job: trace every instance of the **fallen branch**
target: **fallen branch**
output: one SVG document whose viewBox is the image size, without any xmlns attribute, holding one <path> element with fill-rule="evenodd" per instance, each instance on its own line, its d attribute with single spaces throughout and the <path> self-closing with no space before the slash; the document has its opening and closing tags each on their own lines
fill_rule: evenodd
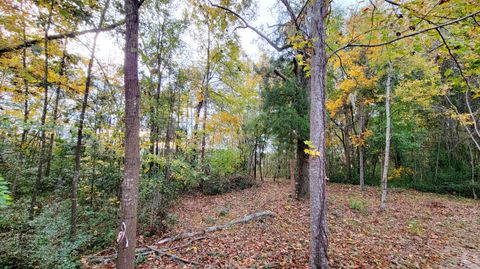
<svg viewBox="0 0 480 269">
<path fill-rule="evenodd" d="M 163 239 L 157 242 L 157 244 L 163 244 L 172 242 L 193 237 L 197 237 L 190 240 L 185 244 L 178 246 L 170 248 L 158 249 L 153 246 L 149 246 L 141 248 L 136 248 L 136 256 L 144 256 L 152 253 L 156 253 L 162 256 L 167 256 L 174 260 L 180 261 L 186 263 L 196 265 L 202 265 L 196 262 L 187 260 L 180 257 L 176 255 L 168 253 L 168 251 L 185 247 L 189 245 L 194 241 L 200 240 L 205 238 L 203 235 L 207 233 L 222 230 L 238 224 L 246 223 L 252 221 L 262 219 L 269 217 L 275 217 L 274 213 L 270 211 L 263 211 L 248 215 L 241 218 L 235 219 L 222 225 L 215 226 L 209 227 L 203 230 L 195 232 L 184 233 L 168 238 Z M 104 256 L 89 256 L 84 259 L 86 264 L 97 263 L 105 263 L 113 261 L 117 258 L 117 254 L 112 255 Z"/>
<path fill-rule="evenodd" d="M 233 220 L 225 224 L 216 226 L 209 227 L 203 230 L 199 231 L 179 234 L 175 236 L 168 238 L 163 239 L 157 242 L 157 244 L 163 244 L 172 242 L 191 237 L 200 236 L 210 232 L 213 232 L 225 229 L 238 224 L 245 223 L 255 220 L 262 219 L 269 217 L 275 217 L 274 213 L 270 211 L 262 211 L 264 212 L 259 212 L 249 215 L 247 215 L 241 218 Z"/>
<path fill-rule="evenodd" d="M 167 252 L 157 249 L 156 248 L 151 246 L 147 246 L 147 248 L 157 253 L 161 256 L 167 256 L 174 260 L 180 261 L 184 263 L 197 265 L 201 265 L 202 264 L 193 261 L 187 260 L 176 255 L 167 253 Z"/>
<path fill-rule="evenodd" d="M 178 249 L 183 248 L 191 244 L 192 242 L 204 239 L 207 237 L 197 237 L 199 238 L 194 238 L 190 240 L 186 243 L 182 245 L 169 248 L 159 249 L 154 248 L 156 247 L 150 246 L 144 247 L 136 249 L 136 256 L 143 256 L 148 255 L 154 253 L 159 253 L 160 257 L 165 255 L 175 260 L 181 261 L 186 263 L 197 264 L 196 262 L 187 261 L 182 259 L 182 258 L 172 254 L 170 254 L 167 252 Z M 117 258 L 117 254 L 102 256 L 97 256 L 106 250 L 102 250 L 102 251 L 94 255 L 89 256 L 85 258 L 83 263 L 86 264 L 105 263 L 113 261 Z"/>
</svg>

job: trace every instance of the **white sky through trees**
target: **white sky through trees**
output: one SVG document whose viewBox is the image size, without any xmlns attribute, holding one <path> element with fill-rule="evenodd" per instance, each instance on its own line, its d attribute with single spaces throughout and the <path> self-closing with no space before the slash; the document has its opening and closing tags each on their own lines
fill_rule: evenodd
<svg viewBox="0 0 480 269">
<path fill-rule="evenodd" d="M 97 58 L 100 62 L 107 64 L 115 64 L 121 66 L 123 63 L 123 54 L 122 45 L 117 41 L 118 37 L 115 37 L 112 31 L 112 33 L 101 33 L 98 38 L 98 43 L 96 52 Z M 278 16 L 275 10 L 284 7 L 280 6 L 278 0 L 259 0 L 256 2 L 257 8 L 256 18 L 250 23 L 254 26 L 266 32 L 272 31 L 275 29 L 267 27 L 275 24 Z M 274 53 L 273 49 L 255 33 L 249 29 L 237 29 L 240 38 L 242 47 L 247 56 L 253 60 L 258 60 L 259 57 L 262 51 L 266 51 L 270 53 Z M 363 1 L 351 0 L 334 0 L 333 5 L 345 8 L 354 8 L 363 3 Z M 78 42 L 73 42 L 71 46 L 74 51 L 87 57 L 89 54 L 85 47 Z M 191 36 L 185 38 L 189 41 L 193 38 Z M 187 42 L 191 44 L 196 42 L 193 39 L 193 42 Z M 82 41 L 89 45 L 91 43 L 89 42 Z M 191 50 L 188 54 L 190 59 L 191 54 Z M 193 49 L 191 48 L 186 48 L 186 50 Z M 184 9 L 179 9 L 180 11 Z M 92 37 L 84 37 L 88 38 Z"/>
</svg>

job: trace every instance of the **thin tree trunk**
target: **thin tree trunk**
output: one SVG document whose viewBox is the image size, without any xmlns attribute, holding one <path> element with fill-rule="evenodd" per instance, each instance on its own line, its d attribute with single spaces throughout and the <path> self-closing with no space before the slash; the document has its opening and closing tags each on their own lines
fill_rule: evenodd
<svg viewBox="0 0 480 269">
<path fill-rule="evenodd" d="M 378 162 L 380 157 L 378 156 L 382 153 L 378 153 L 378 155 L 377 153 L 372 161 L 372 165 L 373 167 L 372 171 L 371 178 L 374 178 L 375 176 L 376 169 L 377 165 Z"/>
<path fill-rule="evenodd" d="M 162 24 L 157 41 L 158 42 L 157 47 L 158 59 L 157 57 L 158 75 L 157 81 L 158 80 L 157 86 L 155 94 L 155 101 L 154 116 L 154 120 L 152 121 L 153 129 L 152 127 L 153 133 L 153 151 L 156 156 L 160 155 L 159 145 L 160 135 L 160 125 L 159 127 L 160 109 L 161 106 L 160 101 L 160 97 L 162 85 L 163 77 L 162 66 L 163 60 L 164 36 L 165 24 L 165 20 Z M 158 166 L 155 162 L 154 166 L 154 170 L 156 171 L 158 170 Z"/>
<path fill-rule="evenodd" d="M 259 160 L 259 170 L 260 178 L 261 182 L 264 182 L 264 180 L 262 168 L 262 163 L 263 157 L 262 159 L 264 152 L 263 154 L 264 147 L 263 143 L 260 147 Z"/>
<path fill-rule="evenodd" d="M 474 154 L 472 148 L 473 147 L 469 145 L 469 150 L 471 162 L 471 176 L 472 190 L 472 194 L 474 199 L 477 199 L 477 195 L 475 189 L 475 161 Z"/>
<path fill-rule="evenodd" d="M 318 152 L 319 150 L 319 156 L 310 156 L 309 165 L 309 171 L 311 214 L 311 224 L 310 257 L 309 264 L 311 269 L 323 268 L 328 268 L 328 256 L 327 252 L 328 248 L 327 211 L 326 174 L 326 111 L 325 107 L 326 91 L 326 69 L 327 59 L 325 50 L 326 34 L 325 19 L 328 13 L 328 2 L 324 0 L 316 0 L 313 4 L 310 15 L 312 39 L 314 40 L 313 47 L 314 51 L 311 65 L 310 119 L 310 140 Z"/>
<path fill-rule="evenodd" d="M 360 185 L 361 191 L 365 191 L 365 184 L 364 159 L 364 148 L 361 144 L 358 148 L 359 152 L 359 169 Z M 363 111 L 363 105 L 359 105 L 359 117 L 360 125 L 361 139 L 363 140 L 365 139 L 364 135 L 365 131 L 365 123 Z"/>
<path fill-rule="evenodd" d="M 352 171 L 351 150 L 351 145 L 350 134 L 351 120 L 349 114 L 349 109 L 345 108 L 344 114 L 345 118 L 345 123 L 344 130 L 345 136 L 344 134 L 345 148 L 345 164 L 347 172 L 346 178 L 346 182 L 351 182 L 352 176 Z"/>
<path fill-rule="evenodd" d="M 139 116 L 140 100 L 140 95 L 138 75 L 138 56 L 139 0 L 125 0 L 126 27 L 125 46 L 124 73 L 125 97 L 125 156 L 124 179 L 122 183 L 121 206 L 121 219 L 120 230 L 118 240 L 118 249 L 117 269 L 133 269 L 135 262 L 136 234 L 137 222 L 138 190 L 138 185 L 140 169 L 140 151 L 139 138 L 140 120 Z"/>
<path fill-rule="evenodd" d="M 390 120 L 390 114 L 391 82 L 391 78 L 393 70 L 392 62 L 390 60 L 389 63 L 386 85 L 386 97 L 385 101 L 386 115 L 386 140 L 384 160 L 382 175 L 381 186 L 381 203 L 380 207 L 383 209 L 386 208 L 387 196 L 387 181 L 388 177 L 389 159 L 391 131 Z"/>
<path fill-rule="evenodd" d="M 440 145 L 440 140 L 441 139 L 437 138 L 438 140 L 437 145 L 436 158 L 435 167 L 435 171 L 434 182 L 437 182 L 438 178 L 439 159 Z"/>
<path fill-rule="evenodd" d="M 203 105 L 203 110 L 204 108 L 203 115 L 202 135 L 201 154 L 201 162 L 204 169 L 206 169 L 205 164 L 206 139 L 206 128 L 207 124 L 208 108 L 209 91 L 210 73 L 210 52 L 211 46 L 210 27 L 208 27 L 208 31 L 207 52 L 207 57 L 206 72 L 205 85 Z"/>
<path fill-rule="evenodd" d="M 21 162 L 23 168 L 22 172 L 22 178 L 25 179 L 27 174 L 24 172 L 26 169 L 25 164 L 26 164 L 25 160 L 26 158 L 25 153 L 23 147 L 26 141 L 28 135 L 29 129 L 27 126 L 29 114 L 29 104 L 28 100 L 29 96 L 29 88 L 28 81 L 26 77 L 27 72 L 28 74 L 26 61 L 27 57 L 27 49 L 25 46 L 22 51 L 22 66 L 24 74 L 23 76 L 24 90 L 24 104 L 23 121 L 24 125 L 22 133 L 21 140 L 19 147 Z M 12 185 L 12 195 L 13 199 L 17 199 L 17 191 L 18 177 L 14 177 Z M 26 41 L 26 26 L 25 21 L 23 21 L 22 32 L 22 38 L 25 43 Z M 21 3 L 21 9 L 23 12 L 23 0 Z"/>
<path fill-rule="evenodd" d="M 53 130 L 50 135 L 49 142 L 47 158 L 46 171 L 44 175 L 48 177 L 50 175 L 51 167 L 51 163 L 53 156 L 53 148 L 54 144 L 55 130 Z M 58 116 L 58 109 L 60 97 L 61 87 L 57 85 L 55 93 L 55 99 L 53 115 L 54 126 L 58 125 L 57 124 Z M 67 43 L 68 39 L 65 39 L 64 49 L 61 62 L 60 65 L 60 69 L 59 73 L 62 77 L 64 73 L 65 64 L 66 60 L 66 55 Z"/>
<path fill-rule="evenodd" d="M 94 182 L 96 178 L 96 173 L 97 153 L 97 142 L 95 142 L 95 144 L 93 147 L 92 166 L 92 173 L 90 185 L 90 205 L 92 208 L 93 210 L 94 204 Z M 97 139 L 98 135 L 98 128 L 96 123 L 95 125 L 95 139 Z"/>
<path fill-rule="evenodd" d="M 83 132 L 83 128 L 90 87 L 92 74 L 92 68 L 95 57 L 95 53 L 97 40 L 99 33 L 97 32 L 94 37 L 92 49 L 87 69 L 87 75 L 84 94 L 78 128 L 77 135 L 77 141 L 75 151 L 75 161 L 74 174 L 72 182 L 71 193 L 71 228 L 70 233 L 72 240 L 75 239 L 76 234 L 77 216 L 77 193 L 78 183 L 80 179 L 81 159 L 81 155 Z M 109 0 L 107 1 L 101 15 L 98 28 L 101 28 L 109 5 Z"/>
<path fill-rule="evenodd" d="M 165 140 L 166 165 L 165 178 L 167 182 L 170 180 L 171 174 L 170 168 L 171 162 L 172 148 L 170 144 L 171 144 L 173 139 L 174 133 L 174 121 L 173 117 L 175 105 L 175 94 L 177 85 L 175 85 L 170 91 L 169 106 L 169 114 L 168 119 L 167 130 Z"/>
<path fill-rule="evenodd" d="M 292 197 L 296 198 L 296 189 L 295 172 L 295 159 L 290 159 L 289 162 L 289 167 L 290 179 L 291 189 Z"/>
<path fill-rule="evenodd" d="M 43 107 L 40 126 L 40 151 L 38 167 L 36 180 L 33 188 L 32 197 L 29 213 L 29 218 L 33 219 L 35 212 L 35 208 L 37 205 L 37 195 L 43 180 L 43 170 L 45 154 L 45 144 L 46 140 L 45 127 L 46 119 L 48 104 L 48 70 L 49 66 L 48 61 L 49 61 L 48 50 L 48 32 L 51 25 L 51 21 L 53 5 L 54 1 L 51 1 L 50 5 L 48 9 L 48 17 L 47 22 L 44 29 L 44 47 L 45 51 L 44 74 L 43 82 L 44 94 L 44 98 Z"/>
<path fill-rule="evenodd" d="M 255 139 L 254 151 L 253 158 L 253 175 L 255 181 L 257 178 L 257 155 L 258 141 L 256 137 Z"/>
</svg>

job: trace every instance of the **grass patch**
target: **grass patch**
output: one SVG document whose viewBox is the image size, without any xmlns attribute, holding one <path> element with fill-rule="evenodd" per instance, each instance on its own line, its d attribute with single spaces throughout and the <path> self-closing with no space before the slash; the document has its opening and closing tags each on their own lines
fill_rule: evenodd
<svg viewBox="0 0 480 269">
<path fill-rule="evenodd" d="M 423 235 L 424 231 L 424 229 L 421 225 L 418 220 L 409 220 L 407 224 L 407 231 L 411 234 L 418 236 L 419 236 Z"/>
<path fill-rule="evenodd" d="M 359 212 L 365 212 L 368 207 L 368 205 L 366 201 L 362 199 L 356 198 L 352 198 L 350 199 L 349 200 L 349 208 L 354 211 Z"/>
</svg>

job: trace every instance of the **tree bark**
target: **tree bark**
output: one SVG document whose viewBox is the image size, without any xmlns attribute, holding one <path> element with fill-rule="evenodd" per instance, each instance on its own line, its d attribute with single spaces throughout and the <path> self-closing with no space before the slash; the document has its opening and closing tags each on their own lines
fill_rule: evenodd
<svg viewBox="0 0 480 269">
<path fill-rule="evenodd" d="M 313 4 L 310 15 L 313 46 L 314 51 L 311 64 L 310 120 L 310 139 L 312 143 L 319 152 L 319 156 L 310 156 L 309 165 L 311 216 L 311 222 L 310 257 L 309 264 L 311 269 L 324 268 L 328 268 L 328 256 L 327 251 L 328 247 L 327 214 L 326 172 L 326 111 L 325 107 L 326 91 L 326 70 L 327 58 L 325 50 L 326 34 L 325 19 L 328 13 L 328 2 L 324 0 L 316 0 Z"/>
<path fill-rule="evenodd" d="M 389 60 L 388 74 L 387 72 L 386 91 L 385 107 L 386 109 L 386 140 L 385 148 L 384 163 L 382 172 L 381 189 L 381 203 L 380 207 L 383 209 L 386 208 L 387 196 L 387 183 L 388 177 L 389 159 L 391 131 L 390 120 L 390 109 L 391 87 L 391 78 L 393 70 L 392 62 Z"/>
<path fill-rule="evenodd" d="M 365 190 L 365 180 L 364 163 L 365 165 L 364 158 L 364 148 L 361 144 L 358 149 L 359 151 L 359 176 L 361 192 Z M 360 105 L 359 108 L 359 114 L 358 112 L 360 124 L 361 139 L 363 140 L 365 139 L 364 135 L 365 131 L 365 120 L 363 112 L 363 105 Z"/>
<path fill-rule="evenodd" d="M 309 184 L 308 175 L 309 171 L 308 170 L 308 165 L 309 157 L 304 150 L 306 145 L 305 145 L 304 141 L 300 139 L 297 143 L 296 147 L 297 153 L 297 170 L 298 168 L 295 186 L 295 192 L 297 200 L 302 200 L 308 196 L 309 189 L 308 184 Z"/>
<path fill-rule="evenodd" d="M 71 224 L 70 235 L 72 240 L 74 240 L 76 236 L 77 214 L 77 193 L 78 183 L 80 179 L 81 159 L 81 154 L 84 122 L 86 110 L 90 88 L 92 73 L 92 69 L 95 56 L 96 45 L 99 32 L 96 32 L 94 36 L 91 54 L 90 57 L 87 69 L 87 75 L 84 94 L 83 99 L 77 133 L 77 140 L 75 150 L 75 161 L 74 174 L 72 182 L 71 191 Z M 107 1 L 101 15 L 98 28 L 101 28 L 109 5 L 109 0 Z"/>
<path fill-rule="evenodd" d="M 44 72 L 43 84 L 44 92 L 44 98 L 43 107 L 40 126 L 40 151 L 38 167 L 36 180 L 33 188 L 32 197 L 29 213 L 29 218 L 33 219 L 35 212 L 35 208 L 37 204 L 37 195 L 43 180 L 43 172 L 45 149 L 46 136 L 45 131 L 45 126 L 48 104 L 48 70 L 49 66 L 48 43 L 48 32 L 51 25 L 51 21 L 53 5 L 54 1 L 51 1 L 50 5 L 48 9 L 48 18 L 46 24 L 44 28 L 44 47 L 45 51 Z"/>
<path fill-rule="evenodd" d="M 291 189 L 292 197 L 295 198 L 296 198 L 296 189 L 295 172 L 295 159 L 290 159 L 289 162 L 289 169 Z"/>
<path fill-rule="evenodd" d="M 124 179 L 122 183 L 121 208 L 121 219 L 120 230 L 118 240 L 118 251 L 117 268 L 122 269 L 133 269 L 135 261 L 136 233 L 137 223 L 138 187 L 140 168 L 140 153 L 139 136 L 140 120 L 139 116 L 140 100 L 140 93 L 138 75 L 138 57 L 139 5 L 138 0 L 125 0 L 126 27 L 125 46 L 124 73 L 125 97 L 125 124 L 126 128 L 125 137 L 125 156 Z"/>
</svg>

